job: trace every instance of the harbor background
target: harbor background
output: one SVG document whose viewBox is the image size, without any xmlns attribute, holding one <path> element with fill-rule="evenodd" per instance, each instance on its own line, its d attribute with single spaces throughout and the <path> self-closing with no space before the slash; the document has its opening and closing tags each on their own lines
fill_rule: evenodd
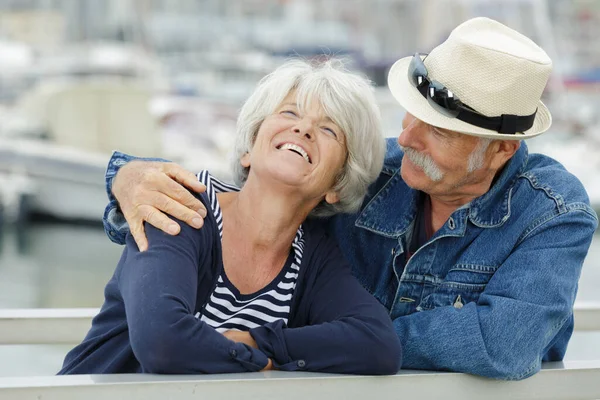
<svg viewBox="0 0 600 400">
<path fill-rule="evenodd" d="M 386 72 L 396 59 L 434 47 L 460 22 L 477 15 L 493 17 L 523 32 L 544 47 L 554 61 L 554 72 L 544 98 L 555 118 L 550 132 L 528 142 L 530 149 L 556 157 L 585 184 L 595 208 L 600 209 L 600 82 L 600 1 L 592 0 L 497 0 L 253 0 L 249 1 L 187 0 L 76 1 L 60 0 L 0 0 L 0 234 L 0 308 L 56 308 L 99 307 L 103 300 L 103 288 L 113 272 L 123 248 L 111 243 L 103 232 L 100 220 L 106 200 L 103 172 L 111 150 L 118 149 L 142 156 L 159 156 L 175 160 L 193 171 L 206 167 L 224 179 L 229 178 L 228 161 L 237 109 L 259 79 L 289 57 L 318 58 L 343 57 L 351 68 L 361 71 L 373 79 L 384 119 L 385 136 L 399 135 L 403 112 L 385 88 Z M 51 375 L 58 371 L 65 354 L 72 346 L 0 346 L 0 376 Z M 583 270 L 577 302 L 600 302 L 600 234 L 596 234 Z M 600 360 L 600 332 L 576 332 L 566 355 L 569 360 Z"/>
</svg>

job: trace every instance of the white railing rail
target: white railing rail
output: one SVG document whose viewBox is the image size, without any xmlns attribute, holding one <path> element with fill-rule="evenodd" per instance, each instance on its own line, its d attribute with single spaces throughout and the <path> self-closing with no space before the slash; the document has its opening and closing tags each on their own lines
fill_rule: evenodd
<svg viewBox="0 0 600 400">
<path fill-rule="evenodd" d="M 575 325 L 574 329 L 577 331 L 600 331 L 600 302 L 580 302 L 575 305 L 574 309 Z"/>
<path fill-rule="evenodd" d="M 140 400 L 169 399 L 187 400 L 206 399 L 237 400 L 242 399 L 272 399 L 283 398 L 287 400 L 328 399 L 396 399 L 400 398 L 424 400 L 429 399 L 459 400 L 484 398 L 488 400 L 503 399 L 600 399 L 600 361 L 549 363 L 544 365 L 542 371 L 530 378 L 520 381 L 496 381 L 458 373 L 447 373 L 416 371 L 402 371 L 396 375 L 384 377 L 356 376 L 271 371 L 264 373 L 177 376 L 137 374 L 121 375 L 84 375 L 76 376 L 0 378 L 0 399 L 23 400 L 27 399 L 62 400 L 86 399 L 91 400 L 120 399 Z"/>
<path fill-rule="evenodd" d="M 79 343 L 84 337 L 91 325 L 92 318 L 100 311 L 94 308 L 81 308 L 79 309 L 0 309 L 0 345 L 29 344 L 72 344 Z M 600 302 L 577 303 L 574 310 L 575 316 L 575 331 L 600 331 Z"/>
<path fill-rule="evenodd" d="M 78 308 L 74 309 L 0 309 L 0 345 L 31 344 L 75 344 L 81 342 L 90 328 L 92 319 L 100 309 L 92 308 Z"/>
</svg>

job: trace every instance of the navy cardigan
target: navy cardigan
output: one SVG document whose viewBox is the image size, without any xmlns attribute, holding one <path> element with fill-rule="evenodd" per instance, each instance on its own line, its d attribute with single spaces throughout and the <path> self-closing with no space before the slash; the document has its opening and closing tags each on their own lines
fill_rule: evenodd
<svg viewBox="0 0 600 400">
<path fill-rule="evenodd" d="M 306 243 L 287 326 L 280 320 L 249 330 L 260 349 L 229 340 L 195 316 L 207 302 L 222 268 L 221 242 L 214 217 L 209 212 L 203 228 L 197 230 L 180 221 L 181 233 L 172 237 L 146 223 L 145 229 L 149 243 L 148 251 L 140 252 L 131 235 L 127 236 L 126 245 L 115 272 L 105 288 L 105 301 L 84 341 L 67 354 L 60 374 L 128 373 L 137 372 L 175 374 L 224 373 L 258 371 L 264 368 L 270 357 L 277 369 L 289 371 L 299 370 L 356 374 L 394 374 L 401 366 L 401 345 L 386 310 L 355 279 L 333 240 L 327 236 L 320 221 L 308 219 L 303 225 Z M 200 197 L 209 210 L 207 197 L 203 193 Z"/>
</svg>

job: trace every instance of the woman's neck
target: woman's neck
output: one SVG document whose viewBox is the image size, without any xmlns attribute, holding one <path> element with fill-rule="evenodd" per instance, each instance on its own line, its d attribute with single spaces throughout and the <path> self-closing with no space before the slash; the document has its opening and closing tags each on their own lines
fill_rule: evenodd
<svg viewBox="0 0 600 400">
<path fill-rule="evenodd" d="M 242 294 L 254 293 L 269 284 L 283 268 L 290 253 L 291 247 L 299 227 L 314 206 L 297 194 L 291 193 L 249 180 L 240 192 L 223 193 L 218 196 L 223 215 L 223 264 L 227 277 Z"/>
<path fill-rule="evenodd" d="M 261 254 L 270 258 L 272 256 L 276 258 L 287 255 L 299 227 L 319 201 L 308 202 L 296 193 L 269 184 L 265 184 L 257 179 L 249 179 L 240 192 L 223 193 L 218 196 L 223 214 L 224 228 L 223 235 L 228 237 L 228 243 L 235 243 L 236 247 L 248 253 Z"/>
</svg>

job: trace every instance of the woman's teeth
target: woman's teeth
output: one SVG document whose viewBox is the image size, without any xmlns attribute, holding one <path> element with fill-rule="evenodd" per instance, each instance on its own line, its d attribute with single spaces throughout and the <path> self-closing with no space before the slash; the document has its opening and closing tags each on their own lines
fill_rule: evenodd
<svg viewBox="0 0 600 400">
<path fill-rule="evenodd" d="M 306 151 L 299 146 L 294 144 L 289 143 L 285 143 L 279 148 L 282 150 L 289 150 L 294 151 L 300 155 L 309 163 L 311 163 L 311 161 L 306 152 Z"/>
</svg>

